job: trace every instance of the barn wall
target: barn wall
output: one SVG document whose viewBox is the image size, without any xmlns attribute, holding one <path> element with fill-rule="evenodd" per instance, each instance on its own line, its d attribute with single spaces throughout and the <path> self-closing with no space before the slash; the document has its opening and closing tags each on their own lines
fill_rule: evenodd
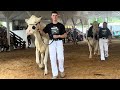
<svg viewBox="0 0 120 90">
<path fill-rule="evenodd" d="M 27 37 L 26 30 L 13 30 L 15 31 L 11 31 L 13 32 L 19 36 L 25 41 L 26 41 L 26 47 L 28 47 Z M 34 43 L 32 41 L 31 47 L 34 47 Z"/>
</svg>

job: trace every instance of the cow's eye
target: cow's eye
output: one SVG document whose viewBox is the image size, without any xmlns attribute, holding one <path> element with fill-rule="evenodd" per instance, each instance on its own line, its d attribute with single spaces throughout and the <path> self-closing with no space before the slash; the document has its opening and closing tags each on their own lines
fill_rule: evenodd
<svg viewBox="0 0 120 90">
<path fill-rule="evenodd" d="M 37 27 L 33 26 L 32 25 L 32 29 L 35 29 Z"/>
</svg>

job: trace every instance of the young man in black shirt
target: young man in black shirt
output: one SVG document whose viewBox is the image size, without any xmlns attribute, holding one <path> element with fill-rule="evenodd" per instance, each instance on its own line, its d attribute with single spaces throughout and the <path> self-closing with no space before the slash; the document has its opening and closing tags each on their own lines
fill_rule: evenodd
<svg viewBox="0 0 120 90">
<path fill-rule="evenodd" d="M 99 42 L 100 50 L 101 58 L 100 56 L 101 60 L 106 60 L 108 57 L 108 42 L 111 41 L 111 33 L 109 29 L 107 28 L 107 24 L 105 21 L 103 24 L 103 28 L 100 29 L 99 34 Z"/>
<path fill-rule="evenodd" d="M 56 20 L 58 20 L 58 13 L 55 11 L 54 10 L 51 14 L 51 16 L 52 22 L 50 24 L 46 25 L 46 26 L 43 30 L 44 32 L 49 34 L 49 39 L 50 37 L 49 44 L 50 42 L 49 48 L 50 62 L 51 60 L 52 75 L 53 75 L 52 79 L 56 79 L 58 76 L 58 71 L 60 71 L 60 75 L 62 78 L 65 77 L 64 68 L 64 50 L 62 38 L 63 40 L 67 35 L 65 30 L 65 26 Z M 57 60 L 58 62 L 58 67 L 57 64 Z"/>
<path fill-rule="evenodd" d="M 30 48 L 31 42 L 31 36 L 29 34 L 27 37 L 28 44 L 28 48 Z"/>
</svg>

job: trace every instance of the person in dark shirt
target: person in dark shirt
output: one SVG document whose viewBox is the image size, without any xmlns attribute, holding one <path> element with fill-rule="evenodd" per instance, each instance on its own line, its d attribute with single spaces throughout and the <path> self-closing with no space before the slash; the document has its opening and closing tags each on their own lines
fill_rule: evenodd
<svg viewBox="0 0 120 90">
<path fill-rule="evenodd" d="M 42 30 L 46 33 L 48 33 L 50 39 L 49 42 L 50 43 L 49 48 L 49 52 L 51 64 L 52 72 L 52 77 L 53 75 L 52 79 L 54 79 L 58 78 L 58 69 L 60 72 L 60 76 L 61 78 L 65 77 L 64 66 L 64 51 L 62 38 L 63 40 L 66 36 L 67 37 L 66 31 L 65 30 L 65 26 L 56 20 L 58 20 L 58 12 L 54 11 L 51 13 L 52 22 L 51 23 L 46 25 L 46 27 Z M 57 64 L 57 60 L 58 62 L 58 67 Z"/>
<path fill-rule="evenodd" d="M 31 42 L 31 36 L 29 34 L 27 37 L 28 44 L 28 48 L 30 48 Z"/>
<path fill-rule="evenodd" d="M 109 40 L 112 40 L 110 39 L 112 34 L 111 33 L 109 29 L 107 27 L 107 23 L 105 22 L 103 22 L 103 28 L 100 28 L 99 35 L 99 44 L 101 56 L 100 55 L 102 61 L 103 60 L 107 60 L 108 56 L 108 44 Z"/>
<path fill-rule="evenodd" d="M 73 35 L 73 40 L 74 44 L 77 44 L 78 33 L 76 28 L 74 28 Z"/>
</svg>

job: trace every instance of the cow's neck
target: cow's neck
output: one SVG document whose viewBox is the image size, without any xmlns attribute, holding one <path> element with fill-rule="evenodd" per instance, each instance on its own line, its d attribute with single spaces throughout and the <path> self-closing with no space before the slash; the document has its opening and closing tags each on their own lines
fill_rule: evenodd
<svg viewBox="0 0 120 90">
<path fill-rule="evenodd" d="M 41 42 L 42 40 L 39 32 L 35 32 L 37 33 L 34 33 L 35 39 L 37 42 Z"/>
<path fill-rule="evenodd" d="M 95 29 L 93 27 L 92 31 L 94 35 L 95 33 Z"/>
</svg>

